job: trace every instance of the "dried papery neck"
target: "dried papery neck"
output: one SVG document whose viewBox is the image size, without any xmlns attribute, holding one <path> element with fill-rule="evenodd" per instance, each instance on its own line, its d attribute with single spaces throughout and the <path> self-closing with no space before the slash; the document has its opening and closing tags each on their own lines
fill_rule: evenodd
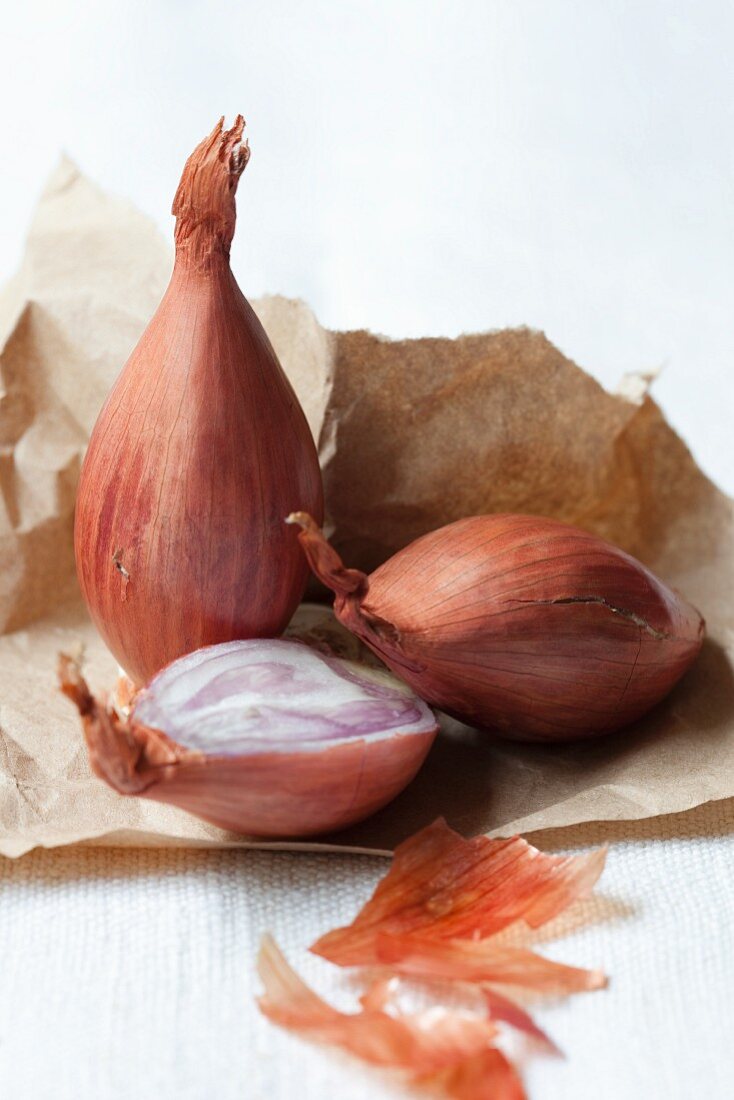
<svg viewBox="0 0 734 1100">
<path fill-rule="evenodd" d="M 345 567 L 339 555 L 326 539 L 313 518 L 306 513 L 298 512 L 290 515 L 285 522 L 299 525 L 302 529 L 297 536 L 312 570 L 317 578 L 335 593 L 334 610 L 339 621 L 351 632 L 364 641 L 383 658 L 399 665 L 407 671 L 419 671 L 424 667 L 408 659 L 402 652 L 399 630 L 392 624 L 370 610 L 365 604 L 369 589 L 369 577 L 359 570 Z"/>
<path fill-rule="evenodd" d="M 223 130 L 223 118 L 219 121 L 210 135 L 201 142 L 187 160 L 171 210 L 176 218 L 175 239 L 177 265 L 212 266 L 227 264 L 236 221 L 235 195 L 239 179 L 249 159 L 249 146 L 241 141 L 245 123 L 242 116 L 238 115 L 231 130 Z"/>
<path fill-rule="evenodd" d="M 338 598 L 352 597 L 352 602 L 358 603 L 368 593 L 369 583 L 367 575 L 359 570 L 346 568 L 338 554 L 325 538 L 322 531 L 310 515 L 303 512 L 295 512 L 287 517 L 286 522 L 301 527 L 298 538 L 311 568 L 318 579 L 335 593 Z"/>
</svg>

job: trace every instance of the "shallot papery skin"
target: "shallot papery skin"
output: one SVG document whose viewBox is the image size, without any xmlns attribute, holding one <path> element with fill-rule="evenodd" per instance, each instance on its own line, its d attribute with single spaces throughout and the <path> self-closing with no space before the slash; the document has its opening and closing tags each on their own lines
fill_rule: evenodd
<svg viewBox="0 0 734 1100">
<path fill-rule="evenodd" d="M 298 512 L 287 519 L 302 526 L 299 539 L 316 576 L 335 592 L 334 610 L 340 622 L 364 641 L 426 701 L 467 723 L 518 739 L 553 741 L 577 739 L 619 729 L 636 720 L 663 699 L 695 660 L 704 639 L 704 622 L 698 611 L 630 555 L 589 533 L 557 521 L 525 515 L 488 515 L 462 519 L 415 541 L 369 575 L 345 567 L 310 515 Z"/>
<path fill-rule="evenodd" d="M 588 970 L 556 962 L 527 949 L 494 943 L 490 940 L 455 939 L 440 940 L 428 935 L 409 933 L 398 935 L 378 933 L 375 942 L 375 958 L 377 962 L 389 966 L 394 972 L 418 978 L 444 979 L 475 984 L 509 986 L 551 996 L 593 991 L 606 987 L 606 976 L 599 970 Z"/>
<path fill-rule="evenodd" d="M 355 1014 L 341 1013 L 323 1001 L 292 970 L 270 936 L 263 939 L 258 965 L 265 991 L 258 1004 L 272 1021 L 316 1040 L 338 1044 L 367 1061 L 410 1070 L 415 1081 L 460 1100 L 522 1100 L 525 1091 L 515 1068 L 495 1043 L 499 1024 L 506 1024 L 540 1044 L 548 1054 L 561 1052 L 524 1009 L 500 990 L 513 986 L 542 994 L 561 995 L 599 988 L 607 982 L 602 974 L 556 963 L 525 949 L 496 941 L 497 934 L 521 921 L 532 928 L 545 924 L 592 889 L 604 866 L 604 849 L 576 857 L 546 855 L 519 837 L 496 840 L 480 836 L 467 840 L 439 819 L 396 848 L 391 867 L 351 925 L 328 932 L 310 950 L 339 965 L 379 967 L 383 976 L 374 981 L 360 999 L 362 1010 Z M 439 1005 L 415 1016 L 397 1014 L 389 1000 L 398 975 L 476 987 L 472 992 L 482 998 L 486 1015 L 475 1013 L 468 1017 Z"/>
<path fill-rule="evenodd" d="M 290 509 L 306 501 L 317 516 L 322 514 L 322 486 L 317 454 L 306 419 L 260 323 L 239 288 L 228 263 L 235 226 L 235 190 L 250 153 L 242 139 L 244 120 L 240 115 L 231 130 L 223 130 L 222 119 L 188 159 L 174 201 L 176 255 L 170 284 L 157 310 L 117 380 L 94 427 L 80 477 L 75 519 L 75 550 L 79 582 L 93 621 L 115 657 L 138 687 L 173 659 L 204 645 L 240 638 L 276 636 L 285 628 L 303 593 L 309 570 L 281 521 Z"/>
<path fill-rule="evenodd" d="M 95 699 L 72 659 L 60 658 L 61 689 L 80 709 L 92 770 L 118 792 L 175 805 L 231 832 L 263 837 L 300 837 L 336 830 L 365 818 L 394 798 L 417 773 L 437 733 L 437 723 L 429 708 L 402 683 L 384 671 L 329 656 L 296 641 L 258 639 L 231 642 L 203 648 L 174 661 L 134 696 L 129 716 L 124 718 Z"/>
<path fill-rule="evenodd" d="M 548 994 L 572 993 L 600 988 L 606 983 L 603 974 L 553 962 L 529 950 L 494 941 L 493 937 L 520 921 L 533 929 L 547 923 L 578 899 L 589 894 L 603 870 L 606 852 L 602 848 L 581 856 L 559 856 L 543 853 L 518 836 L 498 839 L 479 836 L 467 841 L 441 818 L 396 847 L 391 867 L 351 924 L 323 935 L 310 950 L 341 966 L 387 965 L 395 972 L 421 977 L 516 986 Z"/>
<path fill-rule="evenodd" d="M 370 1063 L 405 1071 L 416 1081 L 434 1088 L 440 1087 L 447 1096 L 499 1100 L 522 1100 L 524 1092 L 516 1071 L 509 1061 L 493 1044 L 499 1030 L 489 1016 L 469 1015 L 440 1008 L 413 1014 L 390 1012 L 391 982 L 375 982 L 360 999 L 361 1009 L 358 1013 L 344 1013 L 330 1006 L 309 988 L 288 964 L 272 937 L 264 936 L 258 958 L 258 970 L 265 989 L 258 1002 L 262 1013 L 277 1024 L 317 1041 L 338 1045 Z M 474 1092 L 466 1091 L 466 1079 L 473 1081 Z"/>
<path fill-rule="evenodd" d="M 484 996 L 490 1016 L 495 1021 L 506 1024 L 537 1042 L 547 1053 L 562 1057 L 562 1052 L 555 1042 L 537 1025 L 528 1012 L 509 998 L 504 996 L 495 989 L 488 985 L 483 987 Z"/>
<path fill-rule="evenodd" d="M 498 1048 L 491 1048 L 444 1071 L 433 1079 L 435 1086 L 443 1089 L 445 1094 L 455 1100 L 526 1100 L 526 1093 L 516 1072 L 504 1054 Z"/>
</svg>

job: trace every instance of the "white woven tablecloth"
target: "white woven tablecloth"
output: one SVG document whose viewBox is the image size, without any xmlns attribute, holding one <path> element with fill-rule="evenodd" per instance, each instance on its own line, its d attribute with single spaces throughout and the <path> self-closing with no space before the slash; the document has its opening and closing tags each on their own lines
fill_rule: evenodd
<svg viewBox="0 0 734 1100">
<path fill-rule="evenodd" d="M 348 982 L 336 969 L 308 954 L 305 947 L 321 932 L 352 917 L 388 864 L 375 858 L 232 851 L 61 849 L 0 863 L 0 1095 L 18 1100 L 267 1100 L 369 1099 L 410 1095 L 385 1076 L 327 1048 L 309 1045 L 260 1018 L 253 999 L 259 986 L 253 962 L 261 933 L 271 929 L 298 970 L 344 1008 L 354 1001 Z M 609 863 L 596 898 L 580 906 L 574 931 L 542 948 L 557 958 L 585 966 L 604 965 L 613 980 L 608 990 L 544 1008 L 537 1016 L 568 1055 L 566 1062 L 536 1057 L 527 1068 L 526 1080 L 532 1100 L 679 1100 L 734 1096 L 734 885 L 734 801 L 710 804 L 689 813 L 635 823 L 587 826 L 536 835 L 536 842 L 550 851 L 611 842 Z"/>
</svg>

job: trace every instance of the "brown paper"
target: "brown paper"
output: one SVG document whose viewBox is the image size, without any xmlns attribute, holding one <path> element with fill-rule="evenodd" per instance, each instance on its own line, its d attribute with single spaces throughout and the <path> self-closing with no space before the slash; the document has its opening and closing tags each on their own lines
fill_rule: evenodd
<svg viewBox="0 0 734 1100">
<path fill-rule="evenodd" d="M 466 514 L 520 510 L 554 516 L 594 530 L 638 556 L 701 608 L 708 622 L 708 638 L 698 664 L 663 705 L 634 729 L 573 747 L 507 744 L 448 721 L 419 778 L 390 808 L 332 841 L 361 850 L 384 850 L 441 812 L 462 831 L 504 832 L 555 827 L 591 820 L 638 818 L 677 811 L 734 794 L 734 510 L 731 502 L 707 480 L 637 378 L 628 381 L 625 395 L 610 395 L 535 331 L 515 330 L 460 337 L 392 342 L 365 332 L 327 333 L 304 304 L 270 297 L 254 304 L 303 403 L 320 450 L 329 512 L 327 528 L 348 564 L 370 569 L 417 535 Z M 0 821 L 0 851 L 15 856 L 35 846 L 103 838 L 110 843 L 214 845 L 247 843 L 159 803 L 117 797 L 90 774 L 77 717 L 55 688 L 55 653 L 85 644 L 89 677 L 97 689 L 113 685 L 117 667 L 95 635 L 81 606 L 74 577 L 72 527 L 76 482 L 86 439 L 109 388 L 158 303 L 170 273 L 172 252 L 152 225 L 128 204 L 105 196 L 64 161 L 51 179 L 34 218 L 21 271 L 0 297 Z"/>
</svg>

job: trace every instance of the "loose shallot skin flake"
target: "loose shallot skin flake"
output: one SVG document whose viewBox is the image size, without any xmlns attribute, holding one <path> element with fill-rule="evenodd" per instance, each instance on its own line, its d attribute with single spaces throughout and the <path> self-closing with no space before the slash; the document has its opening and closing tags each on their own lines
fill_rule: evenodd
<svg viewBox="0 0 734 1100">
<path fill-rule="evenodd" d="M 258 970 L 265 990 L 258 1002 L 262 1013 L 277 1024 L 317 1041 L 334 1044 L 373 1064 L 403 1070 L 414 1080 L 429 1085 L 441 1084 L 449 1097 L 500 1097 L 509 1100 L 522 1100 L 524 1093 L 513 1066 L 492 1045 L 499 1031 L 489 1016 L 467 1015 L 443 1009 L 431 1009 L 415 1014 L 399 1014 L 390 1011 L 391 982 L 375 982 L 360 999 L 361 1009 L 358 1013 L 344 1013 L 332 1007 L 315 994 L 291 968 L 271 937 L 266 935 L 263 939 L 258 960 Z M 479 1091 L 468 1093 L 463 1082 L 471 1079 Z M 467 1068 L 462 1074 L 458 1069 L 465 1064 Z"/>
<path fill-rule="evenodd" d="M 485 1001 L 491 1018 L 495 1021 L 504 1023 L 534 1040 L 550 1054 L 562 1057 L 562 1053 L 558 1047 L 523 1008 L 487 985 L 483 990 Z"/>
<path fill-rule="evenodd" d="M 548 1055 L 561 1053 L 525 1010 L 494 986 L 521 988 L 544 994 L 561 995 L 600 988 L 607 982 L 603 974 L 553 962 L 531 951 L 498 941 L 497 933 L 521 920 L 534 928 L 546 923 L 577 899 L 590 891 L 604 868 L 605 850 L 578 857 L 545 855 L 519 837 L 495 840 L 481 836 L 467 841 L 439 819 L 397 847 L 391 867 L 352 924 L 324 935 L 310 950 L 342 966 L 380 966 L 383 974 L 360 999 L 361 1011 L 355 1014 L 340 1013 L 316 996 L 290 968 L 270 937 L 264 937 L 258 967 L 266 990 L 259 1007 L 272 1021 L 308 1037 L 343 1047 L 368 1062 L 408 1070 L 413 1081 L 456 1100 L 524 1100 L 525 1094 L 518 1072 L 496 1042 L 502 1023 L 534 1040 Z M 416 1015 L 398 1014 L 390 1009 L 389 994 L 396 975 L 474 985 L 483 998 L 486 1013 L 468 1016 L 440 1007 Z"/>
<path fill-rule="evenodd" d="M 695 660 L 703 643 L 705 624 L 699 612 L 630 555 L 586 531 L 544 517 L 506 514 L 467 517 L 424 535 L 398 552 L 369 575 L 346 567 L 309 514 L 298 511 L 286 520 L 303 528 L 297 536 L 316 576 L 335 593 L 334 614 L 426 701 L 471 726 L 519 740 L 562 741 L 590 737 L 620 729 L 641 717 L 664 698 Z"/>
<path fill-rule="evenodd" d="M 434 1084 L 443 1088 L 444 1093 L 453 1100 L 526 1100 L 526 1094 L 517 1073 L 505 1055 L 496 1048 L 491 1048 L 450 1068 L 435 1077 Z"/>
<path fill-rule="evenodd" d="M 343 967 L 383 963 L 387 952 L 394 970 L 403 958 L 413 973 L 445 977 L 455 964 L 454 977 L 491 967 L 490 946 L 481 942 L 520 920 L 534 929 L 549 921 L 577 899 L 589 893 L 602 872 L 606 853 L 602 849 L 577 857 L 544 854 L 517 836 L 502 840 L 479 836 L 467 841 L 441 818 L 397 847 L 390 869 L 351 925 L 327 933 L 311 947 L 315 953 Z M 560 976 L 561 967 L 526 952 L 539 981 L 543 962 Z M 518 984 L 523 966 L 515 948 L 516 980 L 511 984 Z M 509 966 L 508 948 L 502 948 L 503 967 Z M 600 978 L 594 976 L 584 988 L 597 988 Z M 548 971 L 540 984 L 548 982 Z M 490 980 L 480 977 L 463 980 Z"/>
<path fill-rule="evenodd" d="M 430 709 L 390 673 L 324 654 L 299 642 L 274 639 L 252 639 L 203 648 L 174 661 L 134 696 L 129 716 L 123 717 L 94 698 L 76 666 L 69 658 L 60 658 L 60 686 L 79 709 L 93 771 L 117 792 L 175 805 L 231 832 L 267 837 L 307 836 L 341 828 L 370 815 L 397 795 L 417 773 L 437 733 L 437 723 Z"/>
</svg>

